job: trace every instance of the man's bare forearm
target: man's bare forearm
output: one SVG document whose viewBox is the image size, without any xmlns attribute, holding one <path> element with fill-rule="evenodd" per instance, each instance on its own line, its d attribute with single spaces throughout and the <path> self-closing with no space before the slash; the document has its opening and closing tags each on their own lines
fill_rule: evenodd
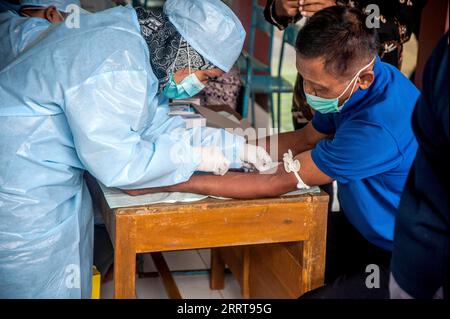
<svg viewBox="0 0 450 319">
<path fill-rule="evenodd" d="M 271 151 L 271 147 L 276 146 L 278 147 L 278 152 L 273 160 L 282 161 L 283 155 L 285 153 L 290 149 L 294 155 L 296 155 L 312 149 L 315 145 L 318 140 L 325 137 L 325 135 L 318 135 L 309 123 L 307 126 L 301 129 L 295 131 L 283 133 L 262 138 L 257 140 L 256 144 L 265 148 L 268 153 L 273 157 L 275 153 Z"/>
<path fill-rule="evenodd" d="M 295 190 L 298 182 L 294 174 L 288 173 L 284 170 L 283 165 L 279 165 L 274 173 L 269 174 L 229 172 L 223 176 L 207 175 L 203 174 L 199 175 L 193 175 L 187 182 L 175 185 L 164 187 L 124 191 L 131 195 L 139 195 L 147 193 L 166 192 L 188 192 L 208 195 L 241 199 L 271 197 L 275 197 L 288 192 Z M 304 183 L 310 186 L 322 185 L 331 182 L 333 179 L 320 170 L 313 161 L 310 149 L 321 139 L 328 137 L 316 131 L 309 125 L 301 130 L 278 135 L 278 143 L 279 155 L 277 161 L 281 161 L 283 154 L 291 149 L 294 154 L 298 154 L 295 158 L 301 162 L 301 170 L 299 173 Z M 264 144 L 264 141 L 258 140 L 263 144 L 261 146 L 271 147 Z M 308 134 L 313 136 L 308 138 Z"/>
<path fill-rule="evenodd" d="M 223 176 L 207 175 L 203 174 L 199 175 L 193 175 L 188 182 L 166 187 L 135 190 L 131 190 L 125 191 L 131 195 L 139 195 L 147 193 L 166 192 L 185 192 L 240 199 L 245 199 L 271 197 L 275 197 L 291 191 L 295 190 L 297 181 L 294 174 L 286 175 L 282 166 L 279 166 L 277 172 L 273 174 L 247 173 L 230 172 Z"/>
</svg>

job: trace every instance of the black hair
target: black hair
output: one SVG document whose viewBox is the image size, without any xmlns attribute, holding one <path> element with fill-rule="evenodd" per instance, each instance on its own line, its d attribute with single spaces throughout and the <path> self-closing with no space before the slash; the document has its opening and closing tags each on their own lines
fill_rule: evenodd
<svg viewBox="0 0 450 319">
<path fill-rule="evenodd" d="M 325 64 L 325 70 L 335 76 L 344 76 L 356 72 L 358 67 L 367 63 L 376 55 L 379 47 L 379 42 L 377 33 L 375 29 L 366 27 L 366 16 L 359 10 L 354 8 L 341 6 L 333 6 L 320 11 L 313 15 L 305 25 L 299 32 L 296 42 L 296 50 L 299 55 L 306 58 L 314 58 L 323 57 Z"/>
</svg>

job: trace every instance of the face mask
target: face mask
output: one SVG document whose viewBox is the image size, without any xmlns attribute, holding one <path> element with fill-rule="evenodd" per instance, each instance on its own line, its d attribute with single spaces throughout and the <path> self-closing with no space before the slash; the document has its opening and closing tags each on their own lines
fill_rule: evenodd
<svg viewBox="0 0 450 319">
<path fill-rule="evenodd" d="M 205 88 L 205 86 L 198 78 L 194 73 L 191 73 L 190 61 L 189 52 L 189 47 L 187 51 L 188 53 L 188 63 L 189 71 L 190 75 L 186 77 L 178 84 L 176 82 L 173 77 L 173 70 L 168 83 L 163 90 L 163 94 L 167 97 L 173 99 L 186 99 L 195 96 Z"/>
<path fill-rule="evenodd" d="M 194 96 L 204 89 L 205 85 L 201 82 L 199 80 L 195 74 L 191 74 L 183 79 L 181 83 L 177 84 L 173 78 L 173 73 L 170 78 L 169 83 L 164 87 L 163 94 L 167 97 L 173 99 L 184 99 L 189 98 Z"/>
<path fill-rule="evenodd" d="M 361 72 L 368 68 L 374 61 L 376 57 L 374 57 L 371 62 L 359 70 L 353 78 L 349 83 L 343 92 L 337 97 L 332 99 L 328 99 L 309 94 L 305 92 L 306 99 L 308 104 L 315 110 L 323 114 L 328 113 L 339 112 L 352 95 L 357 81 L 355 81 L 359 76 Z M 341 107 L 339 107 L 339 100 L 348 90 L 353 82 L 353 86 L 349 96 L 343 103 Z M 304 87 L 305 87 L 304 81 L 303 83 Z"/>
</svg>

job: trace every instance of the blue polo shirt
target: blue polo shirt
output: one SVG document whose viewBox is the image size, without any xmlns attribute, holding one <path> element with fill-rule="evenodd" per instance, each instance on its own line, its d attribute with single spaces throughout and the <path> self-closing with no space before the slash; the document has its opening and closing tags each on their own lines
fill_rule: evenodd
<svg viewBox="0 0 450 319">
<path fill-rule="evenodd" d="M 397 69 L 383 62 L 377 57 L 374 68 L 374 83 L 366 90 L 357 90 L 339 113 L 323 114 L 316 112 L 312 121 L 313 127 L 321 133 L 333 135 L 333 139 L 320 141 L 312 152 L 312 159 L 320 170 L 338 182 L 338 195 L 341 206 L 348 219 L 368 241 L 386 250 L 392 250 L 395 216 L 407 176 L 418 148 L 411 126 L 412 112 L 420 94 L 416 87 Z"/>
</svg>

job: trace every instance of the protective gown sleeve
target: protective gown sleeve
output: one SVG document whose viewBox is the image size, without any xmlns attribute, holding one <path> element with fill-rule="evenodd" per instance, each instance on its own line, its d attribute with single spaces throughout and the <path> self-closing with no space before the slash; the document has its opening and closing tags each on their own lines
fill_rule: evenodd
<svg viewBox="0 0 450 319">
<path fill-rule="evenodd" d="M 226 157 L 230 159 L 233 167 L 240 167 L 238 156 L 240 147 L 244 143 L 244 139 L 222 130 L 208 128 L 185 130 L 183 119 L 165 117 L 154 112 L 154 118 L 151 122 L 148 115 L 152 109 L 158 109 L 153 98 L 150 106 L 146 106 L 149 102 L 146 94 L 147 74 L 139 70 L 111 72 L 95 76 L 69 91 L 66 96 L 66 117 L 71 128 L 77 153 L 84 166 L 100 181 L 107 186 L 128 189 L 155 187 L 171 185 L 187 181 L 194 172 L 200 163 L 200 156 L 192 150 L 194 145 L 210 146 L 215 145 L 221 147 Z"/>
<path fill-rule="evenodd" d="M 77 152 L 80 159 L 85 166 L 96 178 L 109 187 L 134 188 L 154 187 L 179 183 L 187 180 L 196 169 L 199 164 L 200 158 L 193 153 L 191 144 L 182 137 L 176 136 L 170 132 L 164 132 L 160 134 L 153 140 L 143 139 L 139 130 L 139 123 L 145 115 L 147 75 L 141 70 L 102 73 L 93 77 L 68 92 L 66 98 L 66 116 L 72 131 Z"/>
</svg>

